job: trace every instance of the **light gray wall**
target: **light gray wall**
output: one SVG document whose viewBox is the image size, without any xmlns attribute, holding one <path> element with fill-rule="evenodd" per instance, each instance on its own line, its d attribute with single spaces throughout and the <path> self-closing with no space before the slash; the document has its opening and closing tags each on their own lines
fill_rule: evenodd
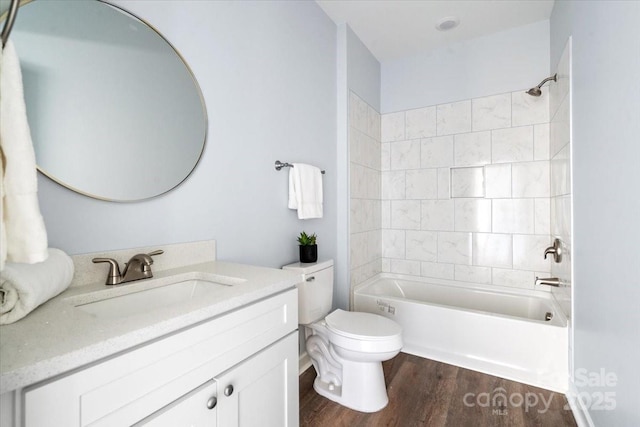
<svg viewBox="0 0 640 427">
<path fill-rule="evenodd" d="M 450 45 L 413 56 L 381 63 L 381 114 L 515 91 L 537 85 L 549 73 L 549 21 L 543 21 L 536 23 Z"/>
<path fill-rule="evenodd" d="M 556 1 L 551 18 L 551 64 L 557 64 L 567 38 L 571 35 L 573 46 L 573 186 L 574 208 L 574 367 L 597 373 L 602 369 L 616 374 L 618 379 L 616 387 L 602 389 L 584 386 L 577 389 L 590 395 L 599 391 L 614 391 L 616 410 L 591 410 L 590 415 L 596 426 L 623 426 L 640 425 L 638 389 L 640 382 L 640 309 L 640 226 L 640 200 L 638 186 L 640 182 L 640 83 L 640 3 L 624 1 Z"/>
<path fill-rule="evenodd" d="M 103 250 L 212 239 L 217 239 L 219 259 L 277 267 L 298 259 L 296 236 L 302 230 L 318 234 L 319 258 L 335 258 L 336 252 L 336 27 L 315 2 L 274 2 L 130 1 L 120 0 L 115 3 L 135 13 L 157 28 L 182 54 L 191 67 L 203 90 L 209 117 L 208 141 L 201 161 L 191 177 L 174 191 L 149 201 L 121 204 L 94 200 L 69 191 L 41 176 L 39 180 L 39 197 L 49 236 L 50 245 L 74 254 Z M 298 220 L 295 211 L 287 209 L 288 171 L 275 172 L 273 164 L 275 160 L 311 163 L 327 170 L 324 180 L 324 219 Z M 70 155 L 68 161 L 82 161 Z"/>
<path fill-rule="evenodd" d="M 348 62 L 348 83 L 349 89 L 355 93 L 378 112 L 380 111 L 381 81 L 381 67 L 379 62 L 351 29 L 348 25 L 345 24 L 346 30 Z"/>
</svg>

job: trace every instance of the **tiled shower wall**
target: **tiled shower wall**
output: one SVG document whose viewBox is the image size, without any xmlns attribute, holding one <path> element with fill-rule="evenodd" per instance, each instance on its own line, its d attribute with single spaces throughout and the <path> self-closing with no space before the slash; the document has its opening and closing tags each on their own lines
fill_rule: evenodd
<svg viewBox="0 0 640 427">
<path fill-rule="evenodd" d="M 548 276 L 551 268 L 549 260 L 543 260 L 544 249 L 550 245 L 550 156 L 549 94 L 545 87 L 541 97 L 533 97 L 521 91 L 387 114 L 381 116 L 381 185 L 382 271 L 403 274 L 532 289 L 536 275 Z M 371 209 L 375 207 L 374 184 L 367 194 Z M 352 204 L 352 217 L 365 215 L 357 205 Z M 359 163 L 360 155 L 354 151 L 351 158 L 352 164 Z M 373 153 L 363 157 L 365 163 L 376 158 Z M 377 178 L 373 179 L 375 165 L 371 163 L 371 180 L 377 184 Z M 368 240 L 368 244 L 376 244 L 373 235 Z M 352 191 L 362 189 L 352 183 Z M 374 229 L 378 217 L 369 224 Z M 352 257 L 357 249 L 352 244 Z M 376 216 L 373 209 L 369 215 Z"/>
<path fill-rule="evenodd" d="M 380 168 L 381 154 L 380 131 L 380 114 L 351 91 L 349 101 L 350 201 L 350 274 L 351 287 L 358 284 L 380 272 L 382 251 L 381 234 L 381 172 Z"/>
<path fill-rule="evenodd" d="M 552 275 L 561 279 L 565 285 L 551 290 L 561 304 L 567 316 L 571 318 L 571 295 L 572 273 L 571 267 L 572 249 L 572 234 L 571 230 L 572 218 L 571 173 L 571 128 L 570 124 L 571 110 L 570 78 L 571 72 L 570 60 L 571 54 L 571 45 L 569 41 L 564 50 L 558 65 L 557 72 L 558 77 L 557 83 L 550 85 L 550 112 L 551 120 L 550 145 L 551 167 L 551 231 L 552 237 L 557 237 L 561 239 L 564 252 L 562 262 L 558 264 L 552 262 L 551 269 Z"/>
</svg>

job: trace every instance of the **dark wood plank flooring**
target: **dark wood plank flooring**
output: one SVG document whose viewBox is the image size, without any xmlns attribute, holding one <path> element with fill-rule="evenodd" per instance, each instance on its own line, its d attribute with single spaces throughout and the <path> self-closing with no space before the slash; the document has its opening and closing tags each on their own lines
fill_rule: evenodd
<svg viewBox="0 0 640 427">
<path fill-rule="evenodd" d="M 534 426 L 551 427 L 575 427 L 576 423 L 570 410 L 566 409 L 567 401 L 564 395 L 553 392 L 400 352 L 394 359 L 383 363 L 389 399 L 389 405 L 381 411 L 371 414 L 354 411 L 337 404 L 317 394 L 313 389 L 315 371 L 312 366 L 300 376 L 300 426 L 376 426 L 483 427 L 530 427 Z M 529 405 L 521 401 L 528 398 Z M 506 397 L 500 400 L 500 394 Z"/>
</svg>

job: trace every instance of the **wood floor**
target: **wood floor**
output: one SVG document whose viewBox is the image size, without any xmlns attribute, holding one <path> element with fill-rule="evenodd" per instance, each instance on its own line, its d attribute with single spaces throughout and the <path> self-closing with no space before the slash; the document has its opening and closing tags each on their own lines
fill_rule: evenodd
<svg viewBox="0 0 640 427">
<path fill-rule="evenodd" d="M 376 426 L 482 427 L 507 426 L 512 427 L 529 426 L 558 427 L 575 427 L 576 423 L 570 410 L 564 409 L 567 402 L 564 395 L 422 358 L 403 353 L 383 364 L 390 404 L 384 409 L 374 414 L 361 413 L 341 406 L 317 394 L 312 387 L 316 375 L 312 366 L 300 376 L 300 426 Z M 500 394 L 506 397 L 500 400 Z"/>
</svg>

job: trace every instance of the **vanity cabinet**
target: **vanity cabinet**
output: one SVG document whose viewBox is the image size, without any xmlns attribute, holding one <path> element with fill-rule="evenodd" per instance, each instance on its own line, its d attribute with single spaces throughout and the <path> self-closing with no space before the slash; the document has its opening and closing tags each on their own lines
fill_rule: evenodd
<svg viewBox="0 0 640 427">
<path fill-rule="evenodd" d="M 67 375 L 25 388 L 20 394 L 23 405 L 22 422 L 25 427 L 68 426 L 118 426 L 141 425 L 178 427 L 183 426 L 298 426 L 298 377 L 297 291 L 292 289 L 230 312 Z"/>
</svg>

